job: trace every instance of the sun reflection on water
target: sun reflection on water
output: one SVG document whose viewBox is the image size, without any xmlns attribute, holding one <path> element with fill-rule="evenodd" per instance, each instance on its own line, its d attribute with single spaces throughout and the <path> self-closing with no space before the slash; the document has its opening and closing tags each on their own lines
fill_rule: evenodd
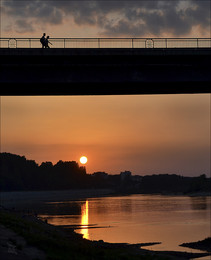
<svg viewBox="0 0 211 260">
<path fill-rule="evenodd" d="M 88 207 L 89 207 L 88 200 L 86 200 L 86 203 L 82 205 L 81 210 L 81 224 L 83 227 L 81 231 L 81 233 L 85 239 L 89 239 L 89 233 L 88 229 L 89 219 L 89 215 L 88 217 L 89 212 Z"/>
</svg>

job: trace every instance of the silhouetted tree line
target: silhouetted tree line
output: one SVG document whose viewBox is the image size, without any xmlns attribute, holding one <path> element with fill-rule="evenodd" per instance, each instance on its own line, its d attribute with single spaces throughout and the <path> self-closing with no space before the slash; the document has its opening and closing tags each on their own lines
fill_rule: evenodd
<svg viewBox="0 0 211 260">
<path fill-rule="evenodd" d="M 170 175 L 171 174 L 159 174 L 157 175 L 145 176 L 143 177 L 140 189 L 141 193 L 154 193 L 171 194 L 169 193 L 176 194 L 186 194 L 202 192 L 211 192 L 211 178 L 206 178 L 206 177 L 205 173 L 197 177 L 186 177 L 174 174 Z"/>
<path fill-rule="evenodd" d="M 40 166 L 33 160 L 28 160 L 23 156 L 7 153 L 1 153 L 0 156 L 1 169 L 0 180 L 0 189 L 4 191 L 27 190 L 40 190 L 69 189 L 77 187 L 78 188 L 86 188 L 87 184 L 86 180 L 87 176 L 85 167 L 79 167 L 78 163 L 74 161 L 70 161 L 66 162 L 60 161 L 54 165 L 50 162 L 43 162 Z"/>
<path fill-rule="evenodd" d="M 28 160 L 23 156 L 7 153 L 0 153 L 0 191 L 43 190 L 53 190 L 76 189 L 90 189 L 109 188 L 120 193 L 161 193 L 165 194 L 174 193 L 182 193 L 184 194 L 207 191 L 209 192 L 211 187 L 211 178 L 207 178 L 204 174 L 197 177 L 185 177 L 176 175 L 164 174 L 147 176 L 132 176 L 130 172 L 126 171 L 116 175 L 110 175 L 104 172 L 96 172 L 92 174 L 86 174 L 86 167 L 81 167 L 76 161 L 59 161 L 54 165 L 50 162 L 44 162 L 39 165 L 33 160 Z"/>
</svg>

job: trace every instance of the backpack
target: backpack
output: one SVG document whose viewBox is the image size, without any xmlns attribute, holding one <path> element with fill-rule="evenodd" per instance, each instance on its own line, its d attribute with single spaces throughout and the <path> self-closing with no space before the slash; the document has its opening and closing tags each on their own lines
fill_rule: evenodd
<svg viewBox="0 0 211 260">
<path fill-rule="evenodd" d="M 44 44 L 45 40 L 44 37 L 41 37 L 40 40 L 41 44 Z"/>
</svg>

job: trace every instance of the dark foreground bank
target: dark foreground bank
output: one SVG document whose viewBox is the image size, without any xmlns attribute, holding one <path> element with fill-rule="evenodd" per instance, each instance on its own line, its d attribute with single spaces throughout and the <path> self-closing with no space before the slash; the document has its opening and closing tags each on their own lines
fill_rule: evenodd
<svg viewBox="0 0 211 260">
<path fill-rule="evenodd" d="M 211 237 L 210 237 L 206 238 L 206 239 L 195 242 L 185 243 L 181 244 L 180 246 L 196 249 L 202 250 L 204 251 L 211 252 Z"/>
<path fill-rule="evenodd" d="M 142 246 L 146 246 L 146 244 L 118 244 L 106 243 L 102 241 L 91 241 L 83 239 L 81 235 L 75 233 L 73 229 L 68 229 L 68 230 L 50 225 L 40 220 L 34 216 L 24 215 L 20 212 L 17 212 L 0 208 L 0 223 L 1 235 L 0 254 L 4 259 L 11 260 L 37 259 L 66 260 L 70 259 L 85 260 L 93 260 L 97 259 L 108 260 L 117 260 L 122 259 L 127 260 L 136 260 L 140 259 L 145 260 L 156 259 L 160 260 L 171 259 L 191 259 L 210 255 L 210 253 L 197 253 L 175 252 L 166 251 L 160 252 L 146 250 L 141 248 Z"/>
</svg>

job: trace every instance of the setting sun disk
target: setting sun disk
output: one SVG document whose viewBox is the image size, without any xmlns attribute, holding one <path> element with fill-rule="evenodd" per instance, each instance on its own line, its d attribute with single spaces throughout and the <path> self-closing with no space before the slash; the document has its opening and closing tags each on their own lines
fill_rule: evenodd
<svg viewBox="0 0 211 260">
<path fill-rule="evenodd" d="M 82 164 L 86 164 L 88 160 L 86 156 L 82 156 L 81 158 L 80 156 L 80 163 Z"/>
</svg>

